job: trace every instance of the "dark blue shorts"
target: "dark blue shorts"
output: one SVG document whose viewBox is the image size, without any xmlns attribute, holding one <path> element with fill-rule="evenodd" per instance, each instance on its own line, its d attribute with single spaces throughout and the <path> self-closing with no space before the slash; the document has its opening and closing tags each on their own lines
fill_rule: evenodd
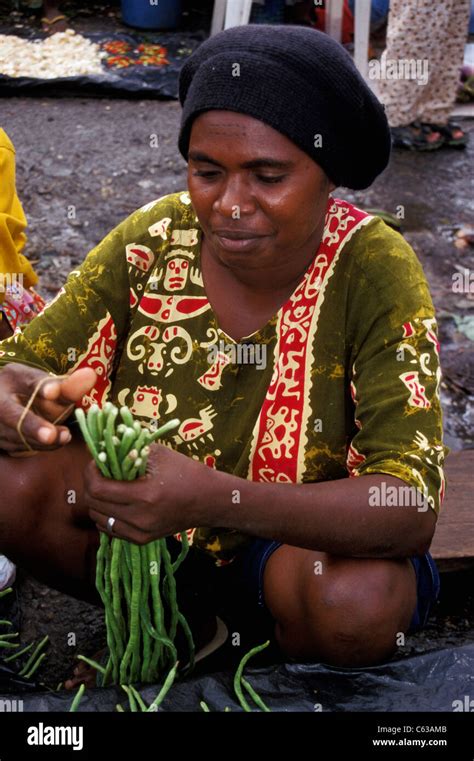
<svg viewBox="0 0 474 761">
<path fill-rule="evenodd" d="M 220 602 L 227 600 L 227 607 L 237 610 L 248 619 L 259 617 L 262 622 L 273 625 L 273 620 L 265 604 L 263 593 L 263 580 L 265 565 L 272 553 L 281 546 L 280 542 L 257 538 L 230 564 L 221 568 L 216 568 L 216 578 L 218 577 L 219 596 Z M 431 610 L 439 595 L 440 587 L 440 579 L 438 570 L 430 552 L 424 555 L 410 558 L 415 571 L 417 582 L 417 602 L 408 633 L 413 633 L 425 626 Z"/>
</svg>

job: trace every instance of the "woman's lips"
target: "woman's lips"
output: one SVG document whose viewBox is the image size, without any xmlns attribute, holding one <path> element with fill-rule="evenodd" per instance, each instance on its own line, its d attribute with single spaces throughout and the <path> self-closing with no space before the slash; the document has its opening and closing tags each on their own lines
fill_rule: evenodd
<svg viewBox="0 0 474 761">
<path fill-rule="evenodd" d="M 257 236 L 242 238 L 228 238 L 222 235 L 216 233 L 216 236 L 222 248 L 229 251 L 238 252 L 247 250 L 255 247 L 264 236 Z"/>
</svg>

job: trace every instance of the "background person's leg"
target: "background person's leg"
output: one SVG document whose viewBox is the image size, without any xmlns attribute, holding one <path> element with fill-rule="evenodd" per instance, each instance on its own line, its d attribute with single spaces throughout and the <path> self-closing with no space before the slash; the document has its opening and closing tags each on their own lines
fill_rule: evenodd
<svg viewBox="0 0 474 761">
<path fill-rule="evenodd" d="M 56 0 L 44 0 L 42 10 L 43 16 L 42 20 L 43 24 L 43 30 L 49 34 L 53 34 L 57 32 L 64 32 L 67 28 L 67 21 L 63 13 L 61 12 L 60 7 L 61 3 Z"/>
<path fill-rule="evenodd" d="M 467 39 L 470 9 L 470 0 L 445 0 L 437 5 L 436 9 L 430 9 L 430 15 L 438 22 L 434 30 L 427 30 L 433 47 L 430 57 L 429 83 L 420 116 L 422 122 L 445 125 L 448 121 L 456 100 L 457 89 L 460 81 L 460 70 L 463 64 L 465 46 Z"/>
</svg>

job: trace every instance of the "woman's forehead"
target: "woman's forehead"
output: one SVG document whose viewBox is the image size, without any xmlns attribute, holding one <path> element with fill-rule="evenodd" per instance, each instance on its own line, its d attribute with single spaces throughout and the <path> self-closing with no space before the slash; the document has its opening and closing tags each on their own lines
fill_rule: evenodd
<svg viewBox="0 0 474 761">
<path fill-rule="evenodd" d="M 299 148 L 283 134 L 261 121 L 251 116 L 237 112 L 219 110 L 213 110 L 200 114 L 194 121 L 191 132 L 190 143 L 190 150 L 204 143 L 209 144 L 223 143 L 234 140 L 234 150 L 236 138 L 241 142 L 245 137 L 245 142 L 238 144 L 238 150 L 244 150 L 250 146 L 254 149 L 264 148 L 270 145 L 286 152 L 300 153 Z"/>
<path fill-rule="evenodd" d="M 263 122 L 249 115 L 239 112 L 227 110 L 209 110 L 197 116 L 193 125 L 199 126 L 203 129 L 207 129 L 211 128 L 217 133 L 220 129 L 224 130 L 227 135 L 228 131 L 233 129 L 237 132 L 241 133 L 250 130 L 276 131 Z"/>
</svg>

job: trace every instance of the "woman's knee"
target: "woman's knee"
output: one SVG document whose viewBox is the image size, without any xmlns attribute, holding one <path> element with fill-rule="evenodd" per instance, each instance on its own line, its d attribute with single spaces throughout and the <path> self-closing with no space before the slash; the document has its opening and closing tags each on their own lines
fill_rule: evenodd
<svg viewBox="0 0 474 761">
<path fill-rule="evenodd" d="M 408 629 L 416 604 L 416 590 L 415 575 L 409 560 L 375 560 L 350 560 L 345 567 L 328 575 L 327 583 L 322 585 L 321 604 L 326 623 L 324 635 L 324 648 L 329 658 L 341 665 L 353 666 L 377 664 L 386 660 L 396 651 L 398 637 Z"/>
<path fill-rule="evenodd" d="M 280 614 L 277 618 L 276 635 L 283 650 L 291 657 L 321 661 L 341 666 L 370 665 L 384 661 L 392 655 L 397 645 L 397 636 L 408 629 L 416 603 L 416 585 L 414 572 L 410 560 L 391 560 L 338 558 L 306 550 L 306 557 L 297 556 L 296 573 L 293 584 L 292 601 L 288 605 L 280 598 Z"/>
</svg>

